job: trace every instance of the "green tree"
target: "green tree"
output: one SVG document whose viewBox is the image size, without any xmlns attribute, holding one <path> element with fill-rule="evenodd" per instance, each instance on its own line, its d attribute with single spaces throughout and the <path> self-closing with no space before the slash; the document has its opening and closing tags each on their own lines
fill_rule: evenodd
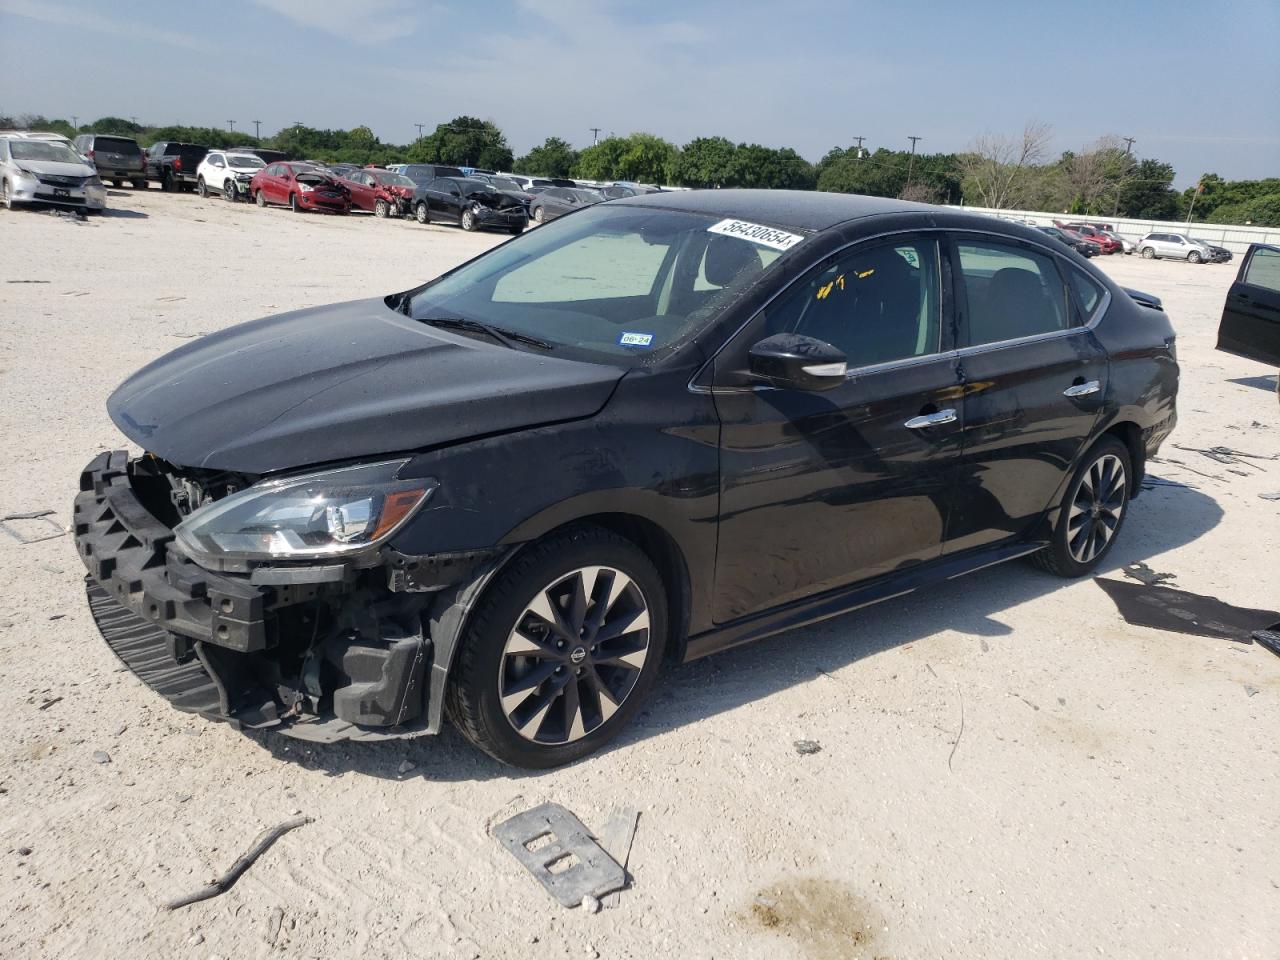
<svg viewBox="0 0 1280 960">
<path fill-rule="evenodd" d="M 696 138 L 684 146 L 680 153 L 673 179 L 680 185 L 703 188 L 737 186 L 738 167 L 736 154 L 738 148 L 726 138 L 717 136 Z"/>
<path fill-rule="evenodd" d="M 1144 158 L 1132 167 L 1120 186 L 1119 197 L 1119 214 L 1125 217 L 1141 219 L 1170 220 L 1177 216 L 1178 206 L 1178 195 L 1171 187 L 1176 172 L 1171 165 L 1151 158 Z"/>
<path fill-rule="evenodd" d="M 645 133 L 634 133 L 627 137 L 611 137 L 581 151 L 575 170 L 575 176 L 592 180 L 619 180 L 661 184 L 671 183 L 674 178 L 679 152 L 674 145 L 654 135 Z"/>
<path fill-rule="evenodd" d="M 740 144 L 736 149 L 734 158 L 735 184 L 743 187 L 756 188 L 805 190 L 814 189 L 816 178 L 813 167 L 790 147 L 777 149 L 755 144 Z"/>
<path fill-rule="evenodd" d="M 512 152 L 501 130 L 491 122 L 461 115 L 446 123 L 438 125 L 431 134 L 417 141 L 408 148 L 410 159 L 415 162 L 437 163 L 508 171 L 513 165 Z"/>
<path fill-rule="evenodd" d="M 136 137 L 144 131 L 144 127 L 125 118 L 107 116 L 100 118 L 82 128 L 81 132 L 108 135 L 115 135 L 129 137 Z"/>
<path fill-rule="evenodd" d="M 531 175 L 562 178 L 569 177 L 580 155 L 565 140 L 555 137 L 548 137 L 541 145 L 531 149 L 529 153 L 515 161 L 515 167 L 519 172 Z"/>
</svg>

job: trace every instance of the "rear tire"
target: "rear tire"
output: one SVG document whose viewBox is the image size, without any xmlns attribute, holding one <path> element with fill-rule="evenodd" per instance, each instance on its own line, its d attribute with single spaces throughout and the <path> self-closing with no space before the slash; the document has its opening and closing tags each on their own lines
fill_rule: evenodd
<svg viewBox="0 0 1280 960">
<path fill-rule="evenodd" d="M 414 213 L 416 221 L 420 224 L 428 224 L 430 221 L 427 206 L 424 202 L 420 202 L 415 206 Z"/>
<path fill-rule="evenodd" d="M 1059 508 L 1059 513 L 1048 546 L 1031 557 L 1033 563 L 1046 571 L 1065 578 L 1080 577 L 1093 571 L 1107 555 L 1117 539 L 1127 513 L 1132 470 L 1128 448 L 1115 437 L 1108 435 L 1101 438 L 1088 452 L 1073 475 Z"/>
<path fill-rule="evenodd" d="M 602 527 L 583 525 L 567 528 L 524 550 L 495 579 L 481 599 L 464 632 L 449 681 L 446 705 L 451 722 L 474 744 L 499 761 L 526 768 L 548 768 L 571 762 L 599 749 L 628 723 L 656 680 L 667 641 L 667 600 L 664 585 L 650 558 L 633 543 Z M 539 608 L 555 619 L 555 624 L 538 612 Z"/>
<path fill-rule="evenodd" d="M 163 191 L 168 192 L 174 192 L 176 187 L 176 183 L 171 173 L 167 171 L 162 176 L 161 186 Z"/>
<path fill-rule="evenodd" d="M 1155 258 L 1155 253 L 1152 247 L 1144 247 L 1140 252 L 1142 258 L 1150 260 Z"/>
<path fill-rule="evenodd" d="M 119 189 L 123 187 L 123 181 L 120 179 L 112 179 L 111 183 L 113 187 Z"/>
<path fill-rule="evenodd" d="M 204 178 L 202 176 L 198 178 L 196 189 L 197 194 L 201 199 L 206 198 L 208 194 L 207 186 Z"/>
<path fill-rule="evenodd" d="M 147 180 L 143 179 L 144 180 L 135 180 L 130 182 L 134 190 L 147 190 L 149 185 Z"/>
</svg>

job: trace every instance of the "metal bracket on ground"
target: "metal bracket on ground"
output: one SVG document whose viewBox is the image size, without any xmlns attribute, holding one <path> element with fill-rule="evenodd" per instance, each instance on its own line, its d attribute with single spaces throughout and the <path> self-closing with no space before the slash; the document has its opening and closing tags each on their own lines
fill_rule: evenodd
<svg viewBox="0 0 1280 960">
<path fill-rule="evenodd" d="M 578 818 L 558 804 L 546 803 L 512 817 L 496 826 L 492 832 L 502 845 L 565 907 L 578 906 L 586 896 L 601 897 L 626 885 L 626 872 L 592 837 Z"/>
</svg>

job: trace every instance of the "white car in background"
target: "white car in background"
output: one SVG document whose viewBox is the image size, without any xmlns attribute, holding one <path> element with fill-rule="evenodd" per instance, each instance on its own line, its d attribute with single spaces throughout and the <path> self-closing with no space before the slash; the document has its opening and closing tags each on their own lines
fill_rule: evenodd
<svg viewBox="0 0 1280 960">
<path fill-rule="evenodd" d="M 253 176 L 267 165 L 262 159 L 251 153 L 234 151 L 215 150 L 208 152 L 197 168 L 196 191 L 201 198 L 211 193 L 220 193 L 228 202 L 249 198 L 249 184 Z"/>
<path fill-rule="evenodd" d="M 1213 255 L 1206 244 L 1181 234 L 1171 233 L 1148 233 L 1138 241 L 1139 254 L 1146 259 L 1161 258 L 1184 259 L 1191 263 L 1211 262 Z"/>
<path fill-rule="evenodd" d="M 0 207 L 11 209 L 19 203 L 41 203 L 100 213 L 106 206 L 106 188 L 93 167 L 67 143 L 57 140 L 0 136 Z"/>
</svg>

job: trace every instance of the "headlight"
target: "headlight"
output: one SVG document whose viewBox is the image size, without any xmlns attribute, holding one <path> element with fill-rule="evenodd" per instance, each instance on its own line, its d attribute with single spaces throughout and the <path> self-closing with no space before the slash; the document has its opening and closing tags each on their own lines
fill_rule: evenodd
<svg viewBox="0 0 1280 960">
<path fill-rule="evenodd" d="M 298 181 L 299 190 L 304 193 L 308 193 L 313 191 L 314 187 L 306 183 Z"/>
<path fill-rule="evenodd" d="M 195 511 L 174 530 L 181 549 L 197 560 L 203 557 L 227 560 L 294 560 L 335 557 L 362 552 L 383 541 L 401 527 L 438 487 L 438 482 L 431 478 L 396 479 L 406 459 L 283 479 L 265 481 Z"/>
</svg>

